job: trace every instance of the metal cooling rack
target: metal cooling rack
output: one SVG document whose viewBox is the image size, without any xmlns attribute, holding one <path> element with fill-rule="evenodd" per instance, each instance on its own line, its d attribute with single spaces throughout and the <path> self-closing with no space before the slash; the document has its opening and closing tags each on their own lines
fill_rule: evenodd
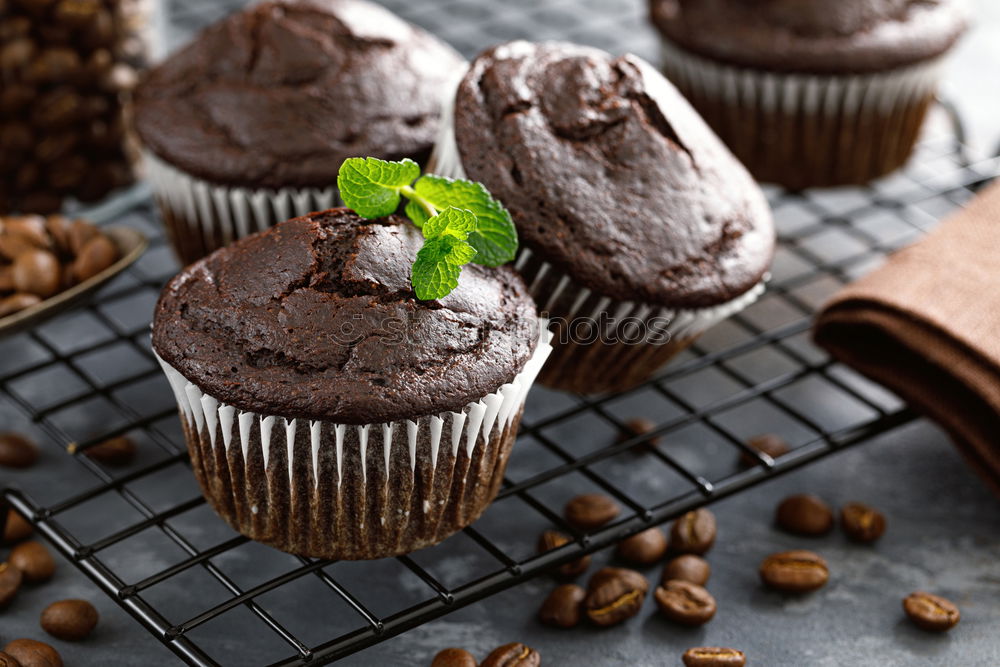
<svg viewBox="0 0 1000 667">
<path fill-rule="evenodd" d="M 91 305 L 13 338 L 0 340 L 0 400 L 15 404 L 56 447 L 78 446 L 61 458 L 76 468 L 72 483 L 2 491 L 4 499 L 32 520 L 38 531 L 162 643 L 190 664 L 323 664 L 356 652 L 643 530 L 903 425 L 916 418 L 897 398 L 829 360 L 808 341 L 809 317 L 829 295 L 917 237 L 1000 173 L 1000 160 L 969 162 L 952 128 L 924 143 L 907 169 L 870 187 L 792 194 L 769 189 L 781 240 L 768 293 L 757 304 L 707 333 L 655 380 L 625 394 L 583 398 L 534 388 L 500 496 L 480 521 L 439 545 L 404 557 L 362 563 L 332 562 L 291 556 L 252 542 L 233 532 L 208 508 L 193 481 L 171 393 L 150 352 L 148 322 L 160 287 L 177 269 L 145 190 L 137 189 L 95 215 L 144 230 L 153 243 L 142 260 L 98 294 Z M 502 17 L 521 16 L 517 29 L 534 24 L 542 32 L 576 21 L 562 36 L 616 49 L 642 18 L 631 1 L 551 2 L 524 21 L 529 1 L 507 3 L 457 2 L 410 12 L 407 18 L 481 44 L 509 38 Z M 599 490 L 616 498 L 625 509 L 617 521 L 590 535 L 580 534 L 560 518 L 563 504 L 576 494 Z M 139 441 L 139 458 L 127 468 L 106 468 L 83 455 L 87 447 L 121 433 Z M 776 462 L 762 455 L 749 470 L 738 465 L 748 437 L 763 432 L 781 433 L 795 448 Z M 622 439 L 629 417 L 653 418 L 660 443 L 653 449 L 638 447 L 649 435 Z M 551 526 L 574 536 L 570 544 L 539 556 L 533 552 L 536 535 Z M 185 19 L 199 25 L 214 17 L 191 11 Z M 570 9 L 583 3 L 590 13 L 584 23 Z M 587 39 L 587 31 L 597 29 L 601 39 Z M 475 45 L 454 40 L 468 53 Z"/>
</svg>

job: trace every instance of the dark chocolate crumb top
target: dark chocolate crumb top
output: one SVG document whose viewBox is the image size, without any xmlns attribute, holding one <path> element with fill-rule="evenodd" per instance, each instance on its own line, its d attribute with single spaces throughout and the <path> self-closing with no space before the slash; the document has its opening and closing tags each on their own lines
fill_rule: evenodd
<svg viewBox="0 0 1000 667">
<path fill-rule="evenodd" d="M 366 222 L 347 209 L 335 209 L 291 220 L 219 251 L 185 269 L 166 286 L 157 305 L 153 327 L 153 348 L 168 363 L 207 394 L 231 406 L 268 415 L 325 420 L 348 424 L 379 423 L 459 410 L 512 380 L 531 356 L 539 332 L 535 308 L 520 278 L 508 267 L 492 269 L 470 264 L 464 268 L 458 288 L 440 301 L 420 302 L 413 296 L 409 280 L 410 266 L 422 242 L 419 230 L 397 216 Z"/>
<path fill-rule="evenodd" d="M 136 92 L 136 127 L 145 145 L 162 160 L 199 178 L 222 185 L 266 188 L 335 186 L 338 167 L 346 157 L 364 155 L 392 159 L 410 157 L 422 162 L 429 154 L 439 126 L 441 99 L 464 65 L 458 53 L 432 35 L 405 22 L 378 5 L 356 0 L 282 0 L 258 4 L 207 28 L 194 41 L 150 72 Z"/>
<path fill-rule="evenodd" d="M 906 66 L 938 56 L 953 46 L 967 26 L 964 0 L 650 0 L 651 16 L 654 23 L 668 39 L 689 50 L 709 58 L 736 65 L 781 71 L 825 74 L 878 72 Z"/>
<path fill-rule="evenodd" d="M 512 211 L 523 244 L 591 290 L 608 297 L 678 308 L 699 308 L 722 304 L 750 290 L 764 276 L 773 255 L 774 233 L 769 207 L 756 183 L 685 100 L 651 65 L 632 55 L 615 58 L 600 50 L 567 44 L 514 42 L 487 50 L 476 59 L 460 85 L 456 98 L 455 133 L 463 166 L 469 177 L 482 183 Z"/>
</svg>

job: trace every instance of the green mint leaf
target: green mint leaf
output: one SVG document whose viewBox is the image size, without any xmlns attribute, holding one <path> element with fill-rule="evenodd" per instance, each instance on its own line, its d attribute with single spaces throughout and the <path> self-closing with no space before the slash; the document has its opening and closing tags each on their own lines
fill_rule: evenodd
<svg viewBox="0 0 1000 667">
<path fill-rule="evenodd" d="M 444 297 L 457 287 L 462 265 L 468 263 L 476 254 L 476 250 L 467 241 L 451 235 L 446 235 L 435 238 L 428 239 L 419 252 L 412 268 L 411 279 L 417 298 L 421 300 L 432 300 Z"/>
<path fill-rule="evenodd" d="M 477 216 L 470 211 L 452 207 L 448 207 L 439 214 L 429 219 L 423 224 L 422 231 L 424 238 L 431 239 L 445 235 L 456 237 L 464 241 L 477 229 Z"/>
<path fill-rule="evenodd" d="M 405 208 L 405 212 L 407 216 L 418 228 L 422 228 L 423 226 L 430 217 L 426 209 L 417 201 L 410 199 Z"/>
<path fill-rule="evenodd" d="M 479 221 L 475 230 L 469 235 L 469 242 L 478 252 L 475 262 L 489 266 L 498 266 L 513 260 L 518 246 L 517 233 L 509 212 L 479 183 L 458 179 L 452 179 L 426 174 L 413 185 L 414 193 L 438 210 L 454 207 L 471 211 Z M 417 218 L 413 218 L 418 225 L 426 224 L 425 211 L 415 213 L 425 219 L 418 222 Z M 409 205 L 406 213 L 412 217 L 414 213 Z"/>
<path fill-rule="evenodd" d="M 417 163 L 409 159 L 398 162 L 392 162 L 370 158 L 349 158 L 342 164 L 338 174 L 338 187 L 344 203 L 359 215 L 365 218 L 376 218 L 388 216 L 396 211 L 400 202 L 400 190 L 409 185 L 420 176 L 420 169 Z"/>
</svg>

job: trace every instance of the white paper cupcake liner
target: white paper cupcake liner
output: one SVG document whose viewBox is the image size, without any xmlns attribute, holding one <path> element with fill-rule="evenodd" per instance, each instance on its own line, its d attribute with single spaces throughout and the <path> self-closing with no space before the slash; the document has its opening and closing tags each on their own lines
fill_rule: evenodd
<svg viewBox="0 0 1000 667">
<path fill-rule="evenodd" d="M 940 79 L 945 56 L 903 68 L 868 74 L 818 75 L 772 72 L 717 63 L 686 51 L 663 40 L 663 70 L 757 179 L 795 189 L 867 183 L 900 167 L 909 159 Z"/>
<path fill-rule="evenodd" d="M 679 86 L 701 94 L 718 98 L 726 103 L 770 111 L 820 113 L 831 115 L 870 109 L 889 114 L 894 107 L 906 105 L 935 91 L 940 80 L 944 56 L 908 67 L 867 74 L 823 75 L 778 73 L 739 67 L 718 63 L 683 50 L 666 40 L 661 40 L 664 69 L 669 79 Z"/>
<path fill-rule="evenodd" d="M 195 471 L 207 500 L 239 532 L 284 550 L 310 556 L 343 559 L 369 559 L 404 553 L 435 543 L 475 520 L 497 493 L 528 391 L 550 352 L 551 334 L 542 320 L 540 338 L 530 359 L 512 381 L 461 410 L 386 423 L 351 425 L 321 420 L 297 419 L 240 410 L 204 393 L 169 364 L 158 358 L 177 401 Z"/>
<path fill-rule="evenodd" d="M 339 190 L 334 186 L 323 188 L 305 188 L 257 189 L 219 186 L 197 178 L 171 166 L 147 150 L 143 150 L 142 155 L 145 172 L 158 202 L 168 218 L 176 248 L 184 261 L 189 262 L 251 234 L 262 231 L 288 219 L 340 205 Z"/>
<path fill-rule="evenodd" d="M 704 309 L 671 309 L 634 301 L 622 301 L 603 296 L 574 282 L 572 278 L 538 257 L 529 248 L 523 248 L 518 254 L 515 267 L 529 285 L 529 290 L 543 317 L 551 318 L 556 317 L 571 321 L 577 319 L 597 320 L 606 313 L 608 326 L 628 320 L 641 324 L 650 337 L 662 342 L 688 340 L 693 339 L 719 322 L 744 309 L 756 301 L 766 290 L 766 278 L 743 294 L 729 301 Z M 611 334 L 609 330 L 601 333 Z"/>
<path fill-rule="evenodd" d="M 674 309 L 641 302 L 618 300 L 598 294 L 574 281 L 570 276 L 522 246 L 515 261 L 515 269 L 522 275 L 542 316 L 556 321 L 558 338 L 554 343 L 556 350 L 540 381 L 549 386 L 587 393 L 624 389 L 654 373 L 659 366 L 712 326 L 751 305 L 764 293 L 768 276 L 741 295 L 712 307 L 697 309 Z M 454 110 L 455 96 L 454 92 L 443 104 L 441 129 L 427 169 L 432 173 L 451 178 L 466 178 L 454 129 Z M 646 334 L 642 340 L 621 345 L 581 345 L 565 338 L 568 328 L 574 320 L 606 321 L 600 332 L 601 340 L 608 340 L 613 329 L 627 320 L 632 327 L 640 327 Z M 583 360 L 570 350 L 587 347 L 596 348 L 586 359 L 589 378 L 577 368 Z M 672 350 L 646 351 L 634 349 L 643 344 L 668 347 Z M 623 364 L 634 367 L 639 362 L 647 367 L 642 368 L 623 373 Z M 562 382 L 568 368 L 576 378 Z"/>
</svg>

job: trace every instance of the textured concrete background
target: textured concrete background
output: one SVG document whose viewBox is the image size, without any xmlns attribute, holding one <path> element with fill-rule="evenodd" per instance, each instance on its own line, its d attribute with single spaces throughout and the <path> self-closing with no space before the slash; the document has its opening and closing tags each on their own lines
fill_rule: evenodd
<svg viewBox="0 0 1000 667">
<path fill-rule="evenodd" d="M 968 470 L 938 428 L 921 421 L 868 444 L 714 506 L 721 527 L 718 543 L 710 556 L 714 571 L 710 587 L 721 605 L 717 618 L 703 629 L 680 630 L 654 616 L 650 600 L 640 617 L 616 629 L 559 632 L 541 627 L 532 618 L 553 583 L 542 578 L 417 629 L 343 661 L 347 665 L 426 665 L 435 651 L 447 645 L 465 646 L 481 657 L 498 644 L 520 639 L 541 650 L 546 665 L 679 665 L 679 654 L 690 645 L 731 645 L 748 651 L 751 665 L 828 666 L 852 665 L 907 666 L 953 665 L 990 667 L 1000 664 L 1000 504 Z M 41 636 L 36 623 L 40 610 L 55 597 L 83 597 L 95 601 L 103 617 L 95 637 L 78 646 L 54 641 L 70 666 L 174 664 L 176 659 L 70 566 L 63 562 L 53 583 L 25 592 L 0 617 L 0 643 L 19 636 Z M 957 52 L 944 89 L 966 118 L 973 145 L 985 154 L 1000 142 L 1000 2 L 978 0 L 978 25 Z M 778 534 L 769 524 L 773 507 L 783 495 L 803 491 L 817 492 L 833 502 L 861 499 L 885 511 L 890 527 L 882 541 L 871 547 L 853 546 L 838 534 L 812 541 Z M 796 547 L 813 548 L 824 553 L 832 568 L 831 584 L 814 595 L 792 599 L 763 591 L 756 581 L 756 564 L 769 552 Z M 947 636 L 931 636 L 913 629 L 900 614 L 900 599 L 921 587 L 948 596 L 962 607 L 963 622 Z M 48 448 L 43 465 L 27 473 L 4 473 L 4 480 L 35 490 L 72 488 L 81 474 L 76 463 Z M 214 640 L 215 654 L 232 664 L 257 664 L 253 637 L 219 634 Z M 147 569 L 162 565 L 163 553 L 151 548 L 119 555 L 119 563 Z M 0 425 L 32 432 L 16 409 L 0 396 Z M 475 563 L 458 556 L 441 565 L 461 579 Z M 337 620 L 317 609 L 316 628 Z M 649 33 L 637 35 L 637 43 L 649 47 Z M 309 604 L 308 590 L 303 590 L 303 605 Z M 598 555 L 597 562 L 609 560 L 609 554 Z"/>
</svg>

